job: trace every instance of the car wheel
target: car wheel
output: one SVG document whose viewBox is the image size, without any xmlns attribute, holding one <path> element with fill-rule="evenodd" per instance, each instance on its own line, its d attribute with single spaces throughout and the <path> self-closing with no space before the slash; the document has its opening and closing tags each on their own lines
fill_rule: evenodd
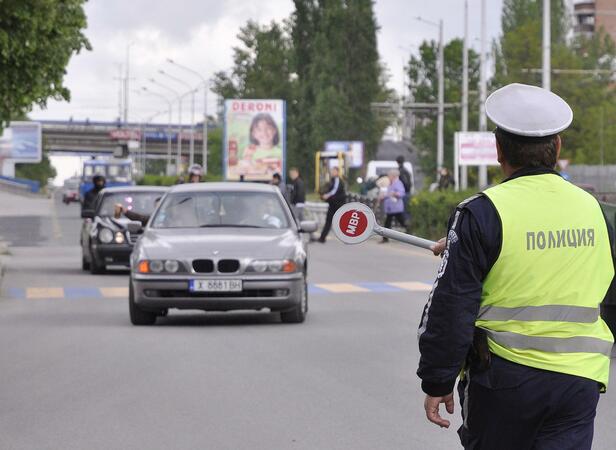
<svg viewBox="0 0 616 450">
<path fill-rule="evenodd" d="M 134 325 L 152 325 L 156 322 L 157 314 L 155 313 L 141 310 L 134 300 L 134 292 L 132 282 L 129 281 L 129 311 L 131 323 Z"/>
<path fill-rule="evenodd" d="M 308 293 L 307 284 L 305 281 L 303 288 L 301 292 L 300 304 L 294 309 L 290 311 L 281 312 L 280 315 L 281 321 L 284 323 L 300 323 L 304 322 L 308 311 Z"/>
<path fill-rule="evenodd" d="M 82 252 L 82 270 L 86 271 L 90 270 L 90 263 L 86 260 L 85 255 L 84 256 Z"/>
<path fill-rule="evenodd" d="M 92 257 L 89 266 L 91 274 L 101 274 L 105 273 L 107 267 L 103 264 L 98 264 L 91 251 L 91 253 Z"/>
</svg>

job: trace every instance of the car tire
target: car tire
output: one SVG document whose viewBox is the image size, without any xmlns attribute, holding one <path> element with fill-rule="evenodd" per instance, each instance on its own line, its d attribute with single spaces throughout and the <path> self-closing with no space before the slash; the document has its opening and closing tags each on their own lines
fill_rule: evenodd
<svg viewBox="0 0 616 450">
<path fill-rule="evenodd" d="M 91 251 L 91 256 L 92 254 L 91 260 L 89 266 L 91 274 L 95 275 L 98 274 L 102 274 L 106 272 L 106 266 L 103 264 L 98 264 Z"/>
<path fill-rule="evenodd" d="M 90 263 L 86 260 L 85 255 L 82 254 L 82 269 L 83 271 L 87 271 L 90 270 Z"/>
<path fill-rule="evenodd" d="M 308 311 L 308 293 L 307 284 L 305 281 L 303 287 L 301 294 L 300 303 L 295 309 L 289 311 L 285 311 L 280 313 L 281 322 L 286 323 L 300 323 L 304 322 Z"/>
<path fill-rule="evenodd" d="M 129 281 L 129 311 L 131 323 L 134 325 L 152 325 L 156 322 L 157 314 L 153 312 L 150 312 L 141 310 L 134 300 L 134 292 L 132 282 Z"/>
</svg>

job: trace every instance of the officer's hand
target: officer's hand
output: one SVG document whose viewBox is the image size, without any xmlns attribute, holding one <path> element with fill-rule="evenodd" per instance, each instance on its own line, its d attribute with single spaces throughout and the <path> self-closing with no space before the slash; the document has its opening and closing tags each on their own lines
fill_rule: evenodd
<svg viewBox="0 0 616 450">
<path fill-rule="evenodd" d="M 424 404 L 427 419 L 431 422 L 441 427 L 449 428 L 450 424 L 450 421 L 442 418 L 439 413 L 439 405 L 444 402 L 446 409 L 449 414 L 454 414 L 454 400 L 453 393 L 451 393 L 442 397 L 432 397 L 427 394 Z"/>
<path fill-rule="evenodd" d="M 446 247 L 446 239 L 447 238 L 443 237 L 434 245 L 431 248 L 431 249 L 436 257 L 437 256 L 441 255 L 444 251 Z"/>
</svg>

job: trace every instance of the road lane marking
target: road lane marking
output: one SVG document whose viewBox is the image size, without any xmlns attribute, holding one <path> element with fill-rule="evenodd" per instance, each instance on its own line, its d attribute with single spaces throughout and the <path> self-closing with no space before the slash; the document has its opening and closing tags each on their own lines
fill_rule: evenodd
<svg viewBox="0 0 616 450">
<path fill-rule="evenodd" d="M 353 293 L 370 292 L 369 289 L 364 288 L 360 286 L 348 283 L 320 283 L 315 285 L 318 287 L 332 293 Z"/>
<path fill-rule="evenodd" d="M 91 298 L 100 298 L 102 294 L 98 288 L 92 287 L 66 287 L 64 289 L 65 293 L 65 297 L 68 299 Z"/>
<path fill-rule="evenodd" d="M 382 282 L 362 282 L 357 284 L 361 287 L 367 289 L 371 292 L 400 292 L 404 290 L 399 287 L 395 286 L 390 283 Z"/>
<path fill-rule="evenodd" d="M 412 282 L 392 282 L 387 284 L 407 291 L 417 291 L 428 292 L 432 290 L 432 285 L 426 283 L 418 282 L 410 281 Z"/>
<path fill-rule="evenodd" d="M 99 287 L 101 293 L 104 298 L 109 298 L 128 297 L 129 292 L 128 287 Z"/>
<path fill-rule="evenodd" d="M 44 287 L 40 288 L 26 288 L 26 299 L 60 299 L 64 298 L 64 289 L 55 287 Z"/>
</svg>

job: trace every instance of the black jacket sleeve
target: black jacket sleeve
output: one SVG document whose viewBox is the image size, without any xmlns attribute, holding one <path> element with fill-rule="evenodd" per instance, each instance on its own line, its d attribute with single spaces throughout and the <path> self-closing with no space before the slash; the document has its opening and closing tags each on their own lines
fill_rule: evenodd
<svg viewBox="0 0 616 450">
<path fill-rule="evenodd" d="M 436 279 L 423 313 L 418 335 L 421 356 L 417 373 L 422 380 L 422 389 L 430 396 L 442 396 L 452 392 L 457 378 L 471 346 L 482 293 L 482 282 L 497 258 L 502 235 L 500 221 L 494 208 L 487 198 L 479 197 L 463 207 L 456 210 L 450 220 L 447 244 Z"/>
</svg>

